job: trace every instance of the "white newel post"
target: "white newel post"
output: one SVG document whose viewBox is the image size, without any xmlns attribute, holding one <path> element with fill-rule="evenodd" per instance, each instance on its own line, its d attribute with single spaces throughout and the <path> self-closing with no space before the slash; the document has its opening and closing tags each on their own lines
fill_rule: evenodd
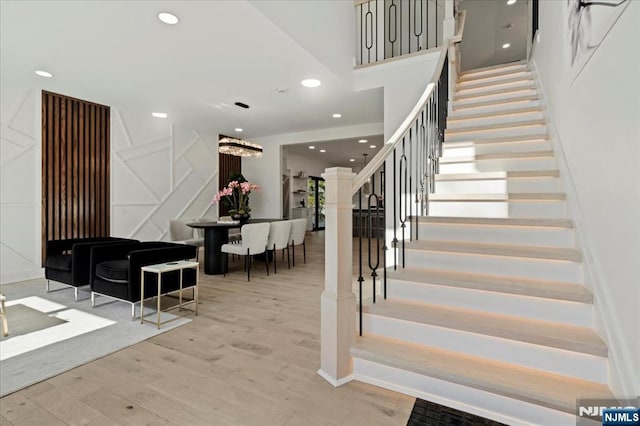
<svg viewBox="0 0 640 426">
<path fill-rule="evenodd" d="M 352 365 L 350 349 L 355 344 L 356 330 L 356 297 L 352 290 L 352 187 L 355 175 L 350 168 L 327 168 L 322 176 L 325 180 L 325 286 L 321 298 L 321 366 L 317 373 L 334 386 L 339 386 L 352 380 Z"/>
</svg>

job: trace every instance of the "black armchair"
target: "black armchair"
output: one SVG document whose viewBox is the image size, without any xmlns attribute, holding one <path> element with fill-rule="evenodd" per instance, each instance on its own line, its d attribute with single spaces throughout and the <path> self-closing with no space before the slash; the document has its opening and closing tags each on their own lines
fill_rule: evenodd
<svg viewBox="0 0 640 426">
<path fill-rule="evenodd" d="M 90 251 L 92 247 L 96 245 L 129 242 L 138 242 L 135 240 L 112 237 L 97 237 L 95 238 L 86 238 L 51 240 L 46 242 L 46 257 L 43 265 L 45 270 L 46 286 L 46 291 L 50 292 L 50 280 L 52 280 L 68 286 L 75 287 L 75 300 L 78 301 L 78 287 L 90 285 Z"/>
<path fill-rule="evenodd" d="M 135 317 L 135 304 L 140 301 L 141 267 L 149 265 L 196 258 L 198 247 L 189 245 L 161 242 L 134 243 L 114 244 L 106 246 L 96 246 L 91 249 L 90 279 L 92 306 L 95 306 L 95 296 L 99 295 L 113 298 L 130 303 L 132 308 L 132 317 Z M 163 275 L 161 293 L 163 294 L 178 290 L 180 285 L 180 273 L 183 273 L 183 288 L 188 288 L 196 285 L 196 270 L 188 269 L 183 271 L 176 271 L 168 272 Z M 146 274 L 145 279 L 145 299 L 157 296 L 157 274 Z"/>
</svg>

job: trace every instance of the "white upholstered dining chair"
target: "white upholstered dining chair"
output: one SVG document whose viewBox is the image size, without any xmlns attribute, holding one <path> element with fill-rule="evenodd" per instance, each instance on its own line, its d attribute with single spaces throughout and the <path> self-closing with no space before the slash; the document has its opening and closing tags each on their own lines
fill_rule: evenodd
<svg viewBox="0 0 640 426">
<path fill-rule="evenodd" d="M 267 244 L 267 250 L 274 250 L 272 255 L 273 261 L 274 273 L 277 273 L 276 258 L 276 250 L 282 249 L 284 255 L 284 249 L 287 248 L 287 259 L 289 268 L 290 268 L 289 245 L 289 238 L 292 224 L 290 220 L 283 221 L 279 221 L 271 222 L 269 236 Z"/>
<path fill-rule="evenodd" d="M 266 223 L 247 224 L 241 227 L 241 234 L 242 240 L 236 244 L 229 243 L 222 245 L 221 252 L 228 256 L 228 254 L 233 254 L 245 256 L 245 268 L 247 272 L 248 282 L 250 280 L 252 257 L 257 254 L 261 254 L 266 252 L 270 227 L 270 223 Z M 269 262 L 265 261 L 267 274 L 269 276 Z"/>
</svg>

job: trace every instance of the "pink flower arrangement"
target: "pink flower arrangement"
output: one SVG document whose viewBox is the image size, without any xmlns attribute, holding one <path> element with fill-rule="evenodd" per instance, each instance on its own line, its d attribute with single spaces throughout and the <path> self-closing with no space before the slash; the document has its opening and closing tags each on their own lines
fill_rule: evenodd
<svg viewBox="0 0 640 426">
<path fill-rule="evenodd" d="M 248 215 L 251 210 L 248 205 L 249 201 L 249 194 L 253 191 L 260 191 L 261 189 L 258 185 L 247 182 L 240 182 L 237 180 L 233 180 L 224 188 L 215 195 L 213 202 L 218 204 L 221 200 L 225 200 L 231 208 L 229 211 L 230 214 Z"/>
</svg>

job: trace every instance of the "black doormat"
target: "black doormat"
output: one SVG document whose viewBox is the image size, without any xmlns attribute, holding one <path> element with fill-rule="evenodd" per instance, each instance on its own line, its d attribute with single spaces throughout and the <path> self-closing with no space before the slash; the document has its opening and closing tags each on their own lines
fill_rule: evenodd
<svg viewBox="0 0 640 426">
<path fill-rule="evenodd" d="M 479 425 L 488 426 L 506 426 L 504 424 L 444 406 L 417 398 L 406 426 L 433 426 L 448 425 L 471 426 Z"/>
</svg>

